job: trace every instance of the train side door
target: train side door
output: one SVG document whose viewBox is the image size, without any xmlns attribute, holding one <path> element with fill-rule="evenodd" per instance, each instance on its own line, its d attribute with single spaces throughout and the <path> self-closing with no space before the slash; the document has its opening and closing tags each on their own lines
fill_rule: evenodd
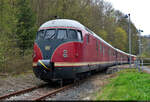
<svg viewBox="0 0 150 102">
<path fill-rule="evenodd" d="M 90 39 L 90 35 L 87 33 L 85 36 L 84 40 L 84 44 L 83 47 L 84 45 L 84 50 L 83 51 L 85 52 L 83 52 L 85 60 L 86 58 L 86 61 L 89 56 L 89 47 Z"/>
<path fill-rule="evenodd" d="M 116 56 L 116 63 L 118 63 L 118 55 L 116 54 L 118 54 L 116 50 L 115 54 Z"/>
<path fill-rule="evenodd" d="M 88 33 L 86 36 L 86 45 L 90 44 L 89 43 L 90 37 L 89 39 L 90 35 Z"/>
<path fill-rule="evenodd" d="M 111 48 L 108 48 L 108 51 L 109 61 L 113 60 L 111 58 L 112 55 L 111 54 Z"/>
<path fill-rule="evenodd" d="M 100 61 L 102 61 L 103 51 L 102 46 L 102 42 L 100 42 L 99 47 L 100 45 L 99 49 L 100 47 Z"/>
</svg>

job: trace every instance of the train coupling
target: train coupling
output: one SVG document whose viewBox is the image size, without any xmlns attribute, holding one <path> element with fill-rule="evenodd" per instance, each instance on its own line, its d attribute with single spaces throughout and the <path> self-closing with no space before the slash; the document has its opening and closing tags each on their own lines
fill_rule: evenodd
<svg viewBox="0 0 150 102">
<path fill-rule="evenodd" d="M 43 68 L 47 70 L 52 70 L 52 62 L 51 64 L 50 60 L 39 60 L 37 63 L 37 67 L 39 67 Z"/>
</svg>

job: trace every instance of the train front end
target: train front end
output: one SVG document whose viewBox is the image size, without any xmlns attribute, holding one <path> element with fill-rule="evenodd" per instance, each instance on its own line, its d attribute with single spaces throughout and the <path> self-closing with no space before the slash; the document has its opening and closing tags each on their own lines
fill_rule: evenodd
<svg viewBox="0 0 150 102">
<path fill-rule="evenodd" d="M 46 22 L 42 25 L 37 33 L 37 35 L 36 39 L 34 43 L 33 62 L 33 71 L 38 78 L 47 82 L 52 80 L 67 79 L 71 79 L 75 77 L 76 73 L 73 69 L 69 66 L 63 65 L 66 63 L 70 63 L 77 62 L 80 60 L 79 56 L 81 55 L 82 43 L 82 33 L 80 30 L 76 29 L 73 27 L 68 27 L 69 24 L 69 26 L 72 24 L 76 23 L 76 22 L 69 20 L 54 20 Z"/>
</svg>

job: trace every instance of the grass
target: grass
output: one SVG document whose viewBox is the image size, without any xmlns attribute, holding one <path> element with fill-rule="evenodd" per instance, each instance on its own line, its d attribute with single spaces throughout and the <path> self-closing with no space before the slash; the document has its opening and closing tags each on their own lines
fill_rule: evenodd
<svg viewBox="0 0 150 102">
<path fill-rule="evenodd" d="M 104 86 L 102 90 L 95 95 L 97 95 L 96 100 L 150 100 L 150 74 L 142 72 L 138 72 L 137 70 L 133 69 L 128 69 L 124 70 L 120 72 L 119 71 L 117 76 L 118 77 L 116 77 L 112 79 L 110 79 L 110 83 L 105 86 Z"/>
</svg>

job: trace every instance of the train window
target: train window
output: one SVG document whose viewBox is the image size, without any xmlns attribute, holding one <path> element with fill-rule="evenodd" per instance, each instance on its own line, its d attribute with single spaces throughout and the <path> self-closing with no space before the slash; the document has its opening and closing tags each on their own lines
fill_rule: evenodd
<svg viewBox="0 0 150 102">
<path fill-rule="evenodd" d="M 68 39 L 76 39 L 74 40 L 78 39 L 77 32 L 74 30 L 69 30 L 68 33 Z"/>
<path fill-rule="evenodd" d="M 58 30 L 57 39 L 67 39 L 67 30 L 63 29 L 60 29 Z"/>
<path fill-rule="evenodd" d="M 47 40 L 54 39 L 55 35 L 55 29 L 50 29 L 48 30 L 47 30 L 45 34 L 45 38 L 43 39 Z"/>
<path fill-rule="evenodd" d="M 42 30 L 38 32 L 37 35 L 37 40 L 43 40 L 44 38 L 45 32 L 46 31 Z"/>
<path fill-rule="evenodd" d="M 109 47 L 109 56 L 111 56 L 111 49 Z"/>
<path fill-rule="evenodd" d="M 103 45 L 103 56 L 105 56 L 105 47 Z"/>
<path fill-rule="evenodd" d="M 82 40 L 82 35 L 81 31 L 77 31 L 78 40 L 82 41 L 80 40 Z"/>
<path fill-rule="evenodd" d="M 114 58 L 116 55 L 114 51 L 113 54 Z"/>
<path fill-rule="evenodd" d="M 98 52 L 98 41 L 96 39 L 96 49 Z"/>
<path fill-rule="evenodd" d="M 100 52 L 102 52 L 102 44 L 100 42 Z"/>
</svg>

